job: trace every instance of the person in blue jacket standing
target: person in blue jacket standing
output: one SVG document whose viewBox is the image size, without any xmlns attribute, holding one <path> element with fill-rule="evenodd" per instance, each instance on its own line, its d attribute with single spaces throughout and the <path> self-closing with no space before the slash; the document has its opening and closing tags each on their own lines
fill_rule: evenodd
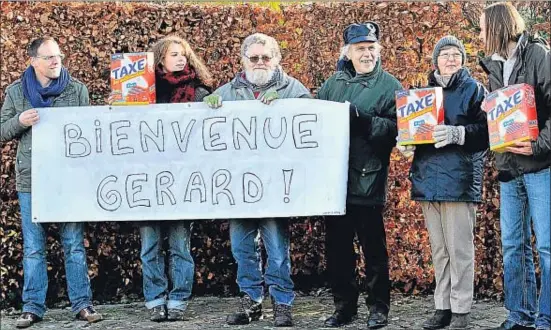
<svg viewBox="0 0 551 330">
<path fill-rule="evenodd" d="M 473 242 L 477 203 L 481 202 L 484 166 L 488 145 L 488 132 L 486 114 L 480 107 L 487 92 L 481 83 L 473 79 L 465 67 L 466 57 L 465 49 L 461 41 L 452 36 L 445 36 L 438 41 L 434 49 L 432 58 L 435 69 L 429 75 L 429 87 L 443 87 L 445 121 L 443 125 L 436 125 L 433 135 L 435 144 L 419 145 L 415 147 L 397 147 L 407 156 L 414 155 L 410 173 L 412 199 L 420 202 L 429 233 L 436 283 L 434 296 L 436 312 L 422 326 L 426 329 L 440 329 L 449 325 L 449 329 L 466 329 L 469 325 L 469 315 L 473 300 L 475 251 Z"/>
</svg>

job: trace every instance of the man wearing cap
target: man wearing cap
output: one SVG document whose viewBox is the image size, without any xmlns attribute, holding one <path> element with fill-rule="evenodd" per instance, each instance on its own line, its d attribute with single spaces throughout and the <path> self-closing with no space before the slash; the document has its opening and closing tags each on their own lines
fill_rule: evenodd
<svg viewBox="0 0 551 330">
<path fill-rule="evenodd" d="M 325 322 L 325 326 L 338 327 L 351 322 L 356 317 L 359 292 L 355 277 L 356 259 L 353 244 L 354 235 L 357 234 L 364 253 L 366 269 L 367 296 L 366 302 L 369 309 L 368 328 L 375 329 L 386 326 L 390 303 L 390 284 L 385 232 L 382 214 L 386 196 L 386 184 L 391 152 L 394 146 L 397 133 L 395 99 L 395 91 L 402 88 L 397 79 L 382 69 L 380 58 L 380 28 L 374 21 L 361 24 L 352 24 L 344 30 L 344 44 L 338 64 L 338 71 L 325 82 L 320 89 L 317 98 L 337 102 L 350 102 L 350 145 L 347 202 L 347 215 L 326 217 L 326 235 L 327 269 L 334 299 L 335 311 Z"/>
</svg>

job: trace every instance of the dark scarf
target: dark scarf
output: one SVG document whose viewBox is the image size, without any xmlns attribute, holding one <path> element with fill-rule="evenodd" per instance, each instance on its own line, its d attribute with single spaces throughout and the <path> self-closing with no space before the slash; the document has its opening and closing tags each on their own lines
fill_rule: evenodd
<svg viewBox="0 0 551 330">
<path fill-rule="evenodd" d="M 52 105 L 54 98 L 60 95 L 65 89 L 69 83 L 70 77 L 66 68 L 62 67 L 60 75 L 57 79 L 52 80 L 49 86 L 45 87 L 42 87 L 36 76 L 34 68 L 30 65 L 24 72 L 21 79 L 24 96 L 31 104 L 35 108 L 49 107 Z"/>
<path fill-rule="evenodd" d="M 157 66 L 156 71 L 156 85 L 157 103 L 174 103 L 195 102 L 195 88 L 201 84 L 194 69 L 189 66 L 187 63 L 182 71 L 165 73 L 160 66 Z"/>
</svg>

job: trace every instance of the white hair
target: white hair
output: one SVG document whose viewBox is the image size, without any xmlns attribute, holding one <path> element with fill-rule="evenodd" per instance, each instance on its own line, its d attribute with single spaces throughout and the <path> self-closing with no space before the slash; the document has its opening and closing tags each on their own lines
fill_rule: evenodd
<svg viewBox="0 0 551 330">
<path fill-rule="evenodd" d="M 347 56 L 350 49 L 350 45 L 352 44 L 346 44 L 341 48 L 340 52 L 339 59 L 344 59 L 349 60 L 348 56 Z M 374 43 L 374 44 L 377 49 L 377 50 L 379 53 L 382 48 L 382 46 L 377 42 Z"/>
<path fill-rule="evenodd" d="M 264 34 L 260 33 L 256 33 L 246 37 L 241 46 L 241 59 L 245 58 L 247 52 L 250 46 L 254 44 L 261 44 L 269 49 L 275 62 L 275 63 L 279 64 L 282 57 L 279 46 L 277 42 L 274 38 Z"/>
<path fill-rule="evenodd" d="M 345 44 L 341 49 L 339 59 L 348 59 L 347 55 L 350 47 L 350 44 Z"/>
</svg>

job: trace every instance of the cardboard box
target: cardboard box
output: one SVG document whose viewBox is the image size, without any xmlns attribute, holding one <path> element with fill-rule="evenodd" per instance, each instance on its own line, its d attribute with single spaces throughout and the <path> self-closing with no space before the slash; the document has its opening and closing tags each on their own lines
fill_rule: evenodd
<svg viewBox="0 0 551 330">
<path fill-rule="evenodd" d="M 487 114 L 488 127 L 490 144 L 490 149 L 497 152 L 505 152 L 507 147 L 513 145 L 517 142 L 533 140 L 537 139 L 539 133 L 535 100 L 533 87 L 527 84 L 517 84 L 495 91 L 487 96 L 482 104 L 482 108 Z"/>
<path fill-rule="evenodd" d="M 114 105 L 136 105 L 151 104 L 156 102 L 155 83 L 154 56 L 152 52 L 145 52 L 141 53 L 125 53 L 113 54 L 111 57 L 111 87 Z"/>
<path fill-rule="evenodd" d="M 444 123 L 443 93 L 441 87 L 430 88 L 396 91 L 396 107 L 397 115 L 398 137 L 397 141 L 399 145 L 430 144 L 435 142 L 432 137 L 432 134 L 435 126 Z"/>
</svg>

